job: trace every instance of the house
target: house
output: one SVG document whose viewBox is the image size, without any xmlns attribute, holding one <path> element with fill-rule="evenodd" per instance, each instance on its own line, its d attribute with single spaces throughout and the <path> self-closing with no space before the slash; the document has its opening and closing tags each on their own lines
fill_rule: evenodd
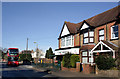
<svg viewBox="0 0 120 79">
<path fill-rule="evenodd" d="M 38 52 L 38 56 L 37 57 L 37 52 L 36 51 L 31 53 L 33 59 L 34 58 L 45 58 L 45 54 L 42 50 L 38 49 L 37 48 Z"/>
<path fill-rule="evenodd" d="M 55 55 L 58 57 L 62 57 L 65 53 L 69 52 L 73 54 L 77 54 L 80 55 L 80 63 L 84 65 L 85 64 L 89 65 L 93 65 L 95 61 L 95 56 L 99 55 L 100 54 L 108 54 L 115 58 L 117 57 L 118 49 L 120 46 L 120 9 L 119 11 L 120 6 L 117 6 L 109 10 L 99 14 L 87 19 L 82 21 L 83 22 L 77 23 L 78 24 L 68 22 L 64 22 L 63 27 L 61 31 L 60 35 L 58 39 L 59 43 L 59 48 L 55 50 Z"/>
</svg>

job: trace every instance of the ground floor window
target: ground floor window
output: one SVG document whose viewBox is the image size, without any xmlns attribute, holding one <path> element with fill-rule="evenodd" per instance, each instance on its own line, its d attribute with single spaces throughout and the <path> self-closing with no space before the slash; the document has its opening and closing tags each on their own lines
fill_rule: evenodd
<svg viewBox="0 0 120 79">
<path fill-rule="evenodd" d="M 83 57 L 82 59 L 82 63 L 88 63 L 87 60 L 88 62 L 88 57 Z"/>
<path fill-rule="evenodd" d="M 94 61 L 94 58 L 91 58 L 91 54 L 90 50 L 86 51 L 83 51 L 82 54 L 82 63 L 90 63 Z"/>
</svg>

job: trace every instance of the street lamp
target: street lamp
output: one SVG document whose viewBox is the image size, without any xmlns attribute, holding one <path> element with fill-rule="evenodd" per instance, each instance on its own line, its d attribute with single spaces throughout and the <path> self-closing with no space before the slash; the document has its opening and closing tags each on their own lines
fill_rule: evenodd
<svg viewBox="0 0 120 79">
<path fill-rule="evenodd" d="M 39 51 L 38 50 L 38 43 L 36 42 L 33 43 L 36 44 L 36 48 L 37 58 L 38 60 L 38 55 Z M 37 60 L 37 62 L 38 62 L 38 61 Z"/>
</svg>

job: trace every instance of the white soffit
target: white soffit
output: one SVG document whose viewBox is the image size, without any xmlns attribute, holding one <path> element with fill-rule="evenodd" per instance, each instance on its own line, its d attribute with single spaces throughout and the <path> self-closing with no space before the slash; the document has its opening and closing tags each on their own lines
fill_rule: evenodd
<svg viewBox="0 0 120 79">
<path fill-rule="evenodd" d="M 90 27 L 85 23 L 84 23 L 81 29 L 82 30 Z"/>
<path fill-rule="evenodd" d="M 61 32 L 61 37 L 66 35 L 70 34 L 70 33 L 66 25 L 66 24 L 62 27 L 64 27 L 62 33 Z"/>
</svg>

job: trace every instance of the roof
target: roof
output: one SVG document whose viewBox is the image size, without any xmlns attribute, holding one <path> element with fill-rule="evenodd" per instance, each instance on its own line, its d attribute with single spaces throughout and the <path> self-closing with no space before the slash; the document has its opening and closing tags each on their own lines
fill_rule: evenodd
<svg viewBox="0 0 120 79">
<path fill-rule="evenodd" d="M 115 50 L 118 50 L 118 46 L 109 41 L 101 40 L 101 41 L 111 48 Z"/>
<path fill-rule="evenodd" d="M 107 23 L 111 21 L 117 20 L 118 17 L 116 16 L 118 16 L 120 12 L 119 11 L 120 5 L 118 6 L 117 6 L 111 9 L 97 15 L 90 18 L 85 21 L 92 26 L 96 27 L 97 26 Z"/>
<path fill-rule="evenodd" d="M 77 33 L 77 30 L 79 30 L 79 24 L 71 23 L 69 22 L 65 22 L 71 34 L 72 33 Z"/>
<path fill-rule="evenodd" d="M 72 22 L 67 22 L 65 21 L 62 29 L 59 37 L 60 38 L 65 24 L 66 24 L 67 27 L 70 33 L 70 34 L 74 34 L 77 33 L 77 32 L 79 29 L 80 24 L 70 23 Z"/>
<path fill-rule="evenodd" d="M 120 15 L 120 9 L 119 11 L 120 6 L 120 5 L 118 6 L 117 6 L 111 9 L 99 14 L 85 20 L 81 21 L 81 22 L 76 24 L 74 23 L 66 22 L 66 20 L 64 24 L 66 24 L 68 28 L 68 29 L 70 32 L 70 33 L 74 34 L 78 32 L 78 31 L 82 26 L 85 21 L 88 25 L 89 25 L 93 27 L 97 27 L 104 24 L 114 21 L 118 19 L 118 15 Z M 62 34 L 62 31 L 61 32 Z"/>
</svg>

